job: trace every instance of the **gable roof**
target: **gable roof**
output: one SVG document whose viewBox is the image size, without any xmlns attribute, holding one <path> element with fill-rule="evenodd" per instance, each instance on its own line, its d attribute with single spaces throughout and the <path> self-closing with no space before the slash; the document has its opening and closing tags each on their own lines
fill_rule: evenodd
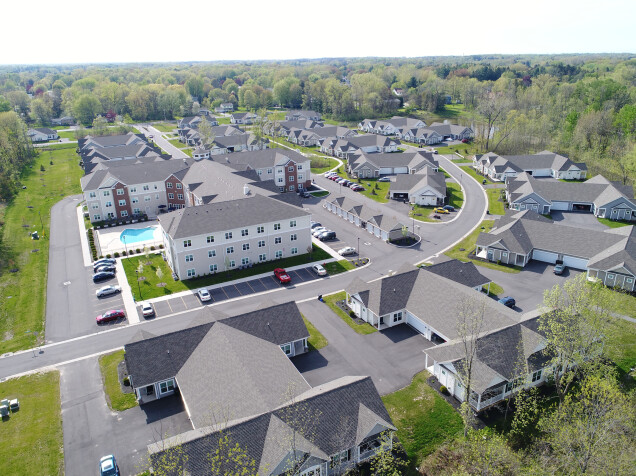
<svg viewBox="0 0 636 476">
<path fill-rule="evenodd" d="M 422 269 L 447 278 L 456 282 L 472 288 L 478 286 L 488 284 L 492 280 L 480 274 L 473 262 L 462 262 L 456 259 L 455 259 L 428 266 L 423 266 Z"/>
<path fill-rule="evenodd" d="M 446 181 L 443 173 L 434 171 L 429 167 L 423 167 L 414 174 L 399 174 L 395 176 L 395 180 L 390 184 L 390 191 L 401 191 L 405 190 L 410 193 L 414 193 L 426 186 L 428 186 L 437 191 L 442 195 L 446 195 Z"/>
<path fill-rule="evenodd" d="M 361 153 L 349 158 L 348 163 L 352 170 L 356 170 L 360 165 L 370 163 L 377 168 L 386 167 L 407 167 L 411 169 L 419 170 L 425 166 L 438 168 L 438 163 L 431 152 L 416 152 L 388 153 Z"/>
<path fill-rule="evenodd" d="M 163 181 L 172 175 L 180 171 L 188 169 L 191 160 L 177 159 L 167 160 L 161 159 L 157 162 L 153 156 L 149 158 L 130 160 L 107 161 L 100 163 L 94 170 L 81 178 L 80 182 L 83 190 L 94 190 L 105 187 L 110 188 L 116 181 L 126 185 L 131 185 Z"/>
</svg>

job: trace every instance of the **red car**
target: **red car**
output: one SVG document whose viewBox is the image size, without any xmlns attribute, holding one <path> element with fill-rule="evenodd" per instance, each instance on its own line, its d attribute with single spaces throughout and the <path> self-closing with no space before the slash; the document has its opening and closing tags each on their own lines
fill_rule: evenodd
<svg viewBox="0 0 636 476">
<path fill-rule="evenodd" d="M 280 268 L 276 268 L 274 271 L 275 278 L 276 277 L 282 284 L 286 284 L 291 282 L 291 278 L 284 269 Z"/>
<path fill-rule="evenodd" d="M 112 310 L 96 317 L 97 324 L 99 324 L 111 321 L 120 319 L 121 318 L 125 318 L 125 312 L 122 310 Z"/>
</svg>

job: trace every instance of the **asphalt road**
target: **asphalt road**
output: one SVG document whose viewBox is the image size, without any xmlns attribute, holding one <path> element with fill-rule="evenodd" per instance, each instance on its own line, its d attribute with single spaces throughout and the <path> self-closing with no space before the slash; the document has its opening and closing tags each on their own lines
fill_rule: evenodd
<svg viewBox="0 0 636 476">
<path fill-rule="evenodd" d="M 143 134 L 147 137 L 152 134 L 153 138 L 153 141 L 162 149 L 169 154 L 174 158 L 188 158 L 189 156 L 178 148 L 173 145 L 162 137 L 162 132 L 148 124 L 147 126 L 140 124 L 134 126 Z"/>
</svg>

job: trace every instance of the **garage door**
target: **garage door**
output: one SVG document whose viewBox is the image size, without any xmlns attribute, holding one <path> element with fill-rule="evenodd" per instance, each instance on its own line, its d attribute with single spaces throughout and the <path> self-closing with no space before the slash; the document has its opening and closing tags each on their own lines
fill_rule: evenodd
<svg viewBox="0 0 636 476">
<path fill-rule="evenodd" d="M 379 170 L 379 174 L 382 175 L 392 174 L 393 172 L 393 168 L 391 167 L 381 167 Z"/>
<path fill-rule="evenodd" d="M 549 263 L 553 263 L 552 264 L 556 263 L 557 258 L 557 254 L 555 253 L 539 250 L 534 250 L 533 253 L 532 258 L 538 261 Z"/>
<path fill-rule="evenodd" d="M 564 256 L 563 260 L 563 264 L 566 266 L 571 268 L 584 270 L 586 269 L 588 260 L 586 259 L 578 258 L 574 257 Z"/>
<path fill-rule="evenodd" d="M 415 330 L 428 337 L 429 333 L 429 329 L 421 320 L 416 317 L 409 314 L 407 314 L 407 324 L 408 324 L 414 328 Z"/>
<path fill-rule="evenodd" d="M 397 174 L 407 174 L 408 172 L 408 167 L 394 167 L 394 173 Z"/>
<path fill-rule="evenodd" d="M 558 210 L 565 211 L 569 210 L 569 202 L 564 202 L 554 201 L 551 206 L 551 210 Z"/>
</svg>

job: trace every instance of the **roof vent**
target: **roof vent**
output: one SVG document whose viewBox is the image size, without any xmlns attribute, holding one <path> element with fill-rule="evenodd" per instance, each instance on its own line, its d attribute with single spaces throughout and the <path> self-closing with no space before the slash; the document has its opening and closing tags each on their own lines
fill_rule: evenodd
<svg viewBox="0 0 636 476">
<path fill-rule="evenodd" d="M 244 195 L 248 195 L 250 194 L 250 190 L 247 184 L 245 184 L 243 188 Z"/>
</svg>

